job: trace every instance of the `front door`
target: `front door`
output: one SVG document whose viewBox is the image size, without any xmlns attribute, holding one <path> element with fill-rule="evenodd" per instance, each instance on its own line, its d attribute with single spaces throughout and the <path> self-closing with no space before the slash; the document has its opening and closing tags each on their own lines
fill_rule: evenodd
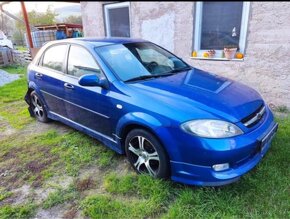
<svg viewBox="0 0 290 219">
<path fill-rule="evenodd" d="M 109 95 L 110 91 L 99 87 L 85 87 L 78 84 L 78 80 L 82 75 L 87 74 L 98 74 L 99 77 L 103 77 L 103 73 L 101 72 L 100 68 L 91 54 L 84 48 L 80 46 L 71 45 L 69 51 L 68 57 L 67 72 L 67 77 L 65 85 L 64 83 L 65 95 L 65 105 L 68 119 L 76 123 L 92 130 L 96 132 L 101 133 L 107 136 L 112 137 L 112 128 L 110 119 L 111 115 L 111 109 L 112 105 L 110 101 Z"/>
</svg>

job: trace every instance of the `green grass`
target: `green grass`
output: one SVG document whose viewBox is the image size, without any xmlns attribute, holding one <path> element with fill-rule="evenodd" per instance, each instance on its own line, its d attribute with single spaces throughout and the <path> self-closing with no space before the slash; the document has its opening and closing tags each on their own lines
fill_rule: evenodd
<svg viewBox="0 0 290 219">
<path fill-rule="evenodd" d="M 50 193 L 47 198 L 43 203 L 42 205 L 44 209 L 47 209 L 66 202 L 72 200 L 76 201 L 79 197 L 79 194 L 75 187 L 72 185 L 68 187 L 70 188 L 64 189 L 60 189 L 62 188 L 57 189 L 57 191 Z"/>
<path fill-rule="evenodd" d="M 59 134 L 54 130 L 50 130 L 40 134 L 31 134 L 29 138 L 23 139 L 19 139 L 17 138 L 0 140 L 0 144 L 4 146 L 0 154 L 0 165 L 4 168 L 13 169 L 18 175 L 17 179 L 14 183 L 18 182 L 18 180 L 34 183 L 33 185 L 38 186 L 44 181 L 55 175 L 60 175 L 65 174 L 71 176 L 78 176 L 82 168 L 85 168 L 98 163 L 98 158 L 102 159 L 103 156 L 107 157 L 107 151 L 108 149 L 102 146 L 95 140 L 79 132 L 74 131 L 64 134 Z M 9 183 L 12 178 L 6 177 L 5 180 Z M 6 157 L 10 159 L 3 159 Z"/>
<path fill-rule="evenodd" d="M 4 106 L 0 106 L 0 117 L 3 117 L 5 121 L 11 125 L 11 127 L 15 128 L 16 129 L 21 129 L 33 121 L 33 118 L 30 117 L 27 109 L 28 107 L 29 106 L 22 102 L 24 101 L 19 101 L 15 102 L 12 102 L 14 103 L 9 105 L 7 104 Z M 1 127 L 0 129 L 1 131 Z"/>
<path fill-rule="evenodd" d="M 147 218 L 154 215 L 154 207 L 151 203 L 146 201 L 126 200 L 117 200 L 111 196 L 103 195 L 92 195 L 94 196 L 89 196 L 82 202 L 82 206 L 84 215 L 94 219 L 101 218 Z"/>
<path fill-rule="evenodd" d="M 16 74 L 25 75 L 26 73 L 27 66 L 25 66 L 14 64 L 15 65 L 10 65 L 3 67 L 1 67 L 1 69 L 11 74 Z"/>
<path fill-rule="evenodd" d="M 20 51 L 27 51 L 29 49 L 27 47 L 23 46 L 16 46 L 16 49 Z"/>
<path fill-rule="evenodd" d="M 0 202 L 6 199 L 7 198 L 8 198 L 14 194 L 11 192 L 5 191 L 1 191 L 0 189 Z"/>
<path fill-rule="evenodd" d="M 136 174 L 129 174 L 125 176 L 121 177 L 118 176 L 117 173 L 112 172 L 106 176 L 105 175 L 104 186 L 108 192 L 115 194 L 119 194 L 126 195 L 124 194 L 132 195 L 136 193 L 136 185 L 135 183 L 137 178 Z"/>
<path fill-rule="evenodd" d="M 21 66 L 13 65 L 9 66 L 2 68 L 2 69 L 12 74 L 19 74 L 21 78 L 13 82 L 0 87 L 0 117 L 3 117 L 13 128 L 20 129 L 32 121 L 27 110 L 27 105 L 24 101 L 24 97 L 27 90 L 27 84 L 25 72 L 26 72 L 26 66 Z M 11 103 L 13 104 L 6 104 Z M 1 125 L 0 130 L 1 132 Z"/>
<path fill-rule="evenodd" d="M 3 219 L 21 219 L 30 218 L 34 215 L 36 206 L 32 204 L 24 204 L 26 205 L 13 206 L 3 205 L 5 206 L 0 206 L 0 218 Z"/>
<path fill-rule="evenodd" d="M 79 132 L 72 132 L 64 136 L 63 136 L 59 142 L 59 146 L 52 149 L 52 154 L 58 154 L 61 160 L 64 164 L 64 167 L 67 174 L 71 176 L 78 176 L 80 169 L 95 163 L 97 162 L 97 158 L 99 154 L 101 146 L 93 139 Z"/>
<path fill-rule="evenodd" d="M 159 215 L 165 212 L 175 193 L 175 189 L 171 182 L 151 178 L 150 176 L 144 175 L 129 174 L 124 176 L 118 176 L 117 173 L 110 173 L 105 177 L 104 186 L 111 195 L 109 196 L 96 196 L 88 197 L 83 204 L 84 211 L 84 215 L 94 218 L 110 217 L 114 218 L 115 214 L 118 218 L 144 218 Z M 127 198 L 129 200 L 124 202 Z M 117 199 L 113 198 L 117 196 Z M 111 211 L 115 213 L 111 214 Z"/>
<path fill-rule="evenodd" d="M 47 210 L 59 205 L 72 206 L 67 215 L 73 215 L 75 210 L 80 210 L 82 216 L 92 218 L 290 218 L 290 170 L 289 165 L 290 149 L 290 115 L 276 118 L 279 124 L 279 130 L 268 153 L 254 169 L 242 177 L 238 182 L 225 186 L 216 188 L 208 187 L 203 188 L 183 185 L 168 181 L 152 179 L 148 176 L 135 174 L 130 168 L 127 172 L 119 171 L 123 158 L 90 137 L 77 131 L 68 128 L 66 132 L 62 132 L 60 127 L 57 123 L 51 122 L 51 130 L 46 129 L 37 133 L 28 131 L 26 126 L 44 127 L 29 116 L 23 98 L 27 88 L 25 76 L 25 67 L 11 66 L 4 69 L 11 73 L 21 73 L 22 78 L 0 88 L 0 132 L 6 131 L 10 127 L 14 128 L 16 133 L 0 138 L 0 174 L 8 170 L 7 176 L 0 178 L 0 218 L 33 218 L 37 209 L 43 208 Z M 60 179 L 72 177 L 72 184 L 67 188 L 60 186 L 38 205 L 35 200 L 26 200 L 23 204 L 15 205 L 8 204 L 18 195 L 12 191 L 28 183 L 33 189 L 50 187 L 51 180 Z M 286 112 L 284 108 L 278 111 Z"/>
<path fill-rule="evenodd" d="M 5 85 L 0 87 L 0 103 L 8 103 L 11 102 L 19 100 L 23 100 L 25 94 L 27 90 L 26 70 L 26 66 L 22 66 L 12 65 L 13 66 L 9 66 L 1 68 L 3 70 L 9 72 L 7 73 L 15 74 L 19 74 L 21 78 L 17 80 Z M 1 105 L 3 108 L 3 104 Z"/>
</svg>

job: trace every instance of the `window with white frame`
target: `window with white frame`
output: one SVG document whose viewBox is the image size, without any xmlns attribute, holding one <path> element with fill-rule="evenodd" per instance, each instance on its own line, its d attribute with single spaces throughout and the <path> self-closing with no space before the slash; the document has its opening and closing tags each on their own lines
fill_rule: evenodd
<svg viewBox="0 0 290 219">
<path fill-rule="evenodd" d="M 108 4 L 104 6 L 105 18 L 106 35 L 109 37 L 130 37 L 130 28 L 129 7 L 129 2 L 124 2 L 120 3 Z"/>
<path fill-rule="evenodd" d="M 195 22 L 194 45 L 194 49 L 197 53 L 198 58 L 202 56 L 203 52 L 210 50 L 215 50 L 216 52 L 215 57 L 220 58 L 222 57 L 222 52 L 225 47 L 237 47 L 239 52 L 244 53 L 245 49 L 247 28 L 249 12 L 249 2 L 197 2 L 196 5 Z"/>
</svg>

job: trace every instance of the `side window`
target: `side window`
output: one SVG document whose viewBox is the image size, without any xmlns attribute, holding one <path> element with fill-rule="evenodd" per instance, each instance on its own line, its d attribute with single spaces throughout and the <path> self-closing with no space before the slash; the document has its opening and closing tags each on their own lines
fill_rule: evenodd
<svg viewBox="0 0 290 219">
<path fill-rule="evenodd" d="M 65 56 L 67 47 L 67 45 L 57 45 L 49 48 L 45 51 L 42 63 L 42 66 L 53 69 L 59 71 L 63 71 L 63 69 L 62 69 Z"/>
<path fill-rule="evenodd" d="M 79 77 L 86 74 L 101 74 L 101 71 L 99 67 L 90 53 L 85 49 L 79 46 L 75 46 L 73 44 L 70 48 L 68 60 L 68 71 L 67 73 L 74 76 Z"/>
</svg>

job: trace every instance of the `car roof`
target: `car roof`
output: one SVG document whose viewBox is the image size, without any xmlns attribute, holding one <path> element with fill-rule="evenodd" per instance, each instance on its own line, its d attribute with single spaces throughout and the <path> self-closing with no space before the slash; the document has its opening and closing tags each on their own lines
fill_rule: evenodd
<svg viewBox="0 0 290 219">
<path fill-rule="evenodd" d="M 116 44 L 132 43 L 141 42 L 149 42 L 147 41 L 142 39 L 128 38 L 115 37 L 101 38 L 85 37 L 81 37 L 83 38 L 71 38 L 62 40 L 58 40 L 54 41 L 55 43 L 58 42 L 77 43 L 85 44 L 88 43 L 94 46 L 100 46 Z"/>
</svg>

